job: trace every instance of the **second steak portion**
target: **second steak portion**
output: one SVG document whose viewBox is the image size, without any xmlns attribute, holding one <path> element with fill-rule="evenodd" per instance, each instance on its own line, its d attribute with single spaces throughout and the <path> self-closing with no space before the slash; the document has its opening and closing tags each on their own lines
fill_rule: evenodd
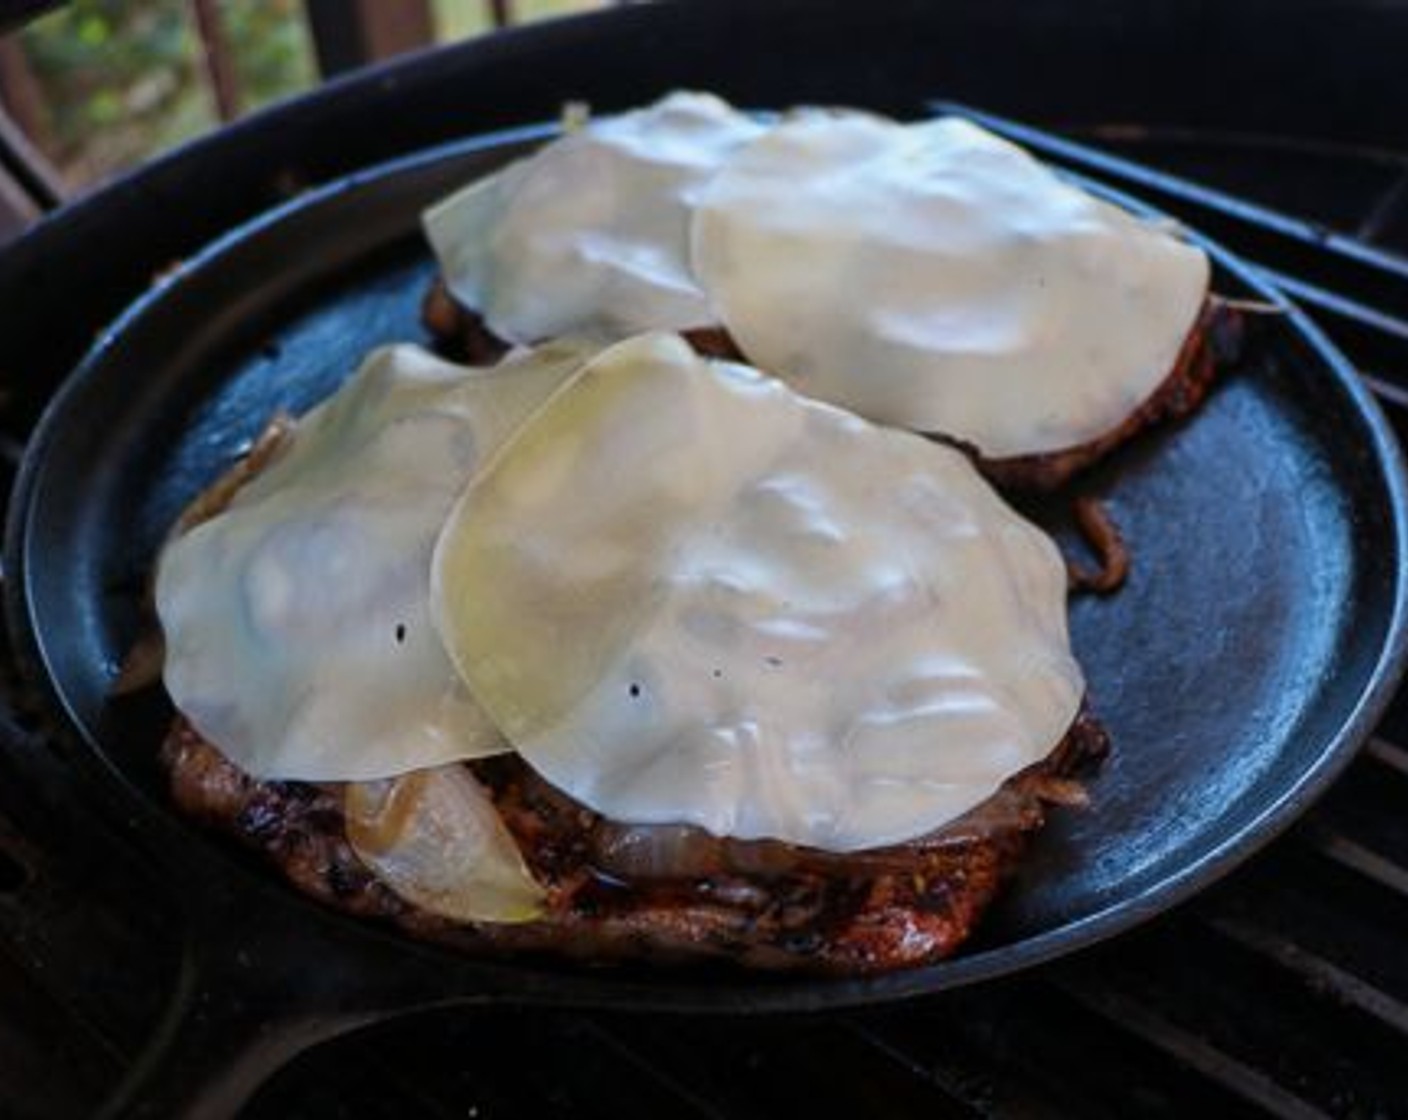
<svg viewBox="0 0 1408 1120">
<path fill-rule="evenodd" d="M 1210 295 L 1185 341 L 1171 371 L 1157 389 L 1120 425 L 1096 439 L 1060 451 L 997 459 L 984 458 L 978 449 L 962 440 L 936 436 L 968 453 L 981 473 L 1002 488 L 1046 493 L 1057 489 L 1148 427 L 1190 415 L 1201 405 L 1220 373 L 1236 361 L 1240 353 L 1244 326 L 1241 312 L 1224 300 Z M 458 302 L 440 279 L 435 279 L 422 302 L 422 322 L 446 357 L 475 365 L 496 363 L 510 347 L 489 330 L 479 315 Z M 720 327 L 689 330 L 683 334 L 699 353 L 715 359 L 746 361 L 727 331 Z"/>
<path fill-rule="evenodd" d="M 346 912 L 392 922 L 408 932 L 478 952 L 539 952 L 595 961 L 729 959 L 745 966 L 841 974 L 870 973 L 924 964 L 949 956 L 968 936 L 984 911 L 1018 867 L 1030 837 L 1043 823 L 1048 804 L 1079 802 L 1084 795 L 1071 776 L 1106 750 L 1106 736 L 1093 719 L 1083 714 L 1051 757 L 1011 778 L 988 800 L 942 829 L 905 845 L 837 855 L 775 842 L 720 839 L 687 827 L 632 828 L 608 821 L 545 783 L 514 754 L 468 764 L 486 789 L 548 897 L 545 916 L 524 924 L 458 924 L 422 910 L 397 896 L 356 856 L 345 835 L 341 786 L 259 781 L 241 772 L 182 718 L 177 719 L 162 751 L 176 802 L 185 812 L 264 854 L 297 887 Z"/>
</svg>

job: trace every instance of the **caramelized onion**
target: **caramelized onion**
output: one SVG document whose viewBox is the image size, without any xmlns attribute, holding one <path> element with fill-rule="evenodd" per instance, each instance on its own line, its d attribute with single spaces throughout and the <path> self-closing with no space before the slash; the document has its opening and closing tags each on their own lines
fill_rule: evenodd
<svg viewBox="0 0 1408 1120">
<path fill-rule="evenodd" d="M 1078 528 L 1098 561 L 1098 567 L 1092 570 L 1068 560 L 1069 588 L 1074 592 L 1091 592 L 1101 595 L 1107 595 L 1119 589 L 1127 579 L 1131 564 L 1129 549 L 1119 528 L 1101 502 L 1089 496 L 1081 496 L 1074 499 L 1073 508 Z"/>
<path fill-rule="evenodd" d="M 540 915 L 545 894 L 529 872 L 514 841 L 484 791 L 462 764 L 451 764 L 384 780 L 346 784 L 344 797 L 347 837 L 356 854 L 398 895 L 422 909 L 459 921 L 511 923 L 531 920 Z"/>
<path fill-rule="evenodd" d="M 223 512 L 244 485 L 263 471 L 288 444 L 297 423 L 288 413 L 279 412 L 273 415 L 248 450 L 230 467 L 183 509 L 170 533 L 172 540 Z"/>
<path fill-rule="evenodd" d="M 124 658 L 117 676 L 110 687 L 110 695 L 115 697 L 133 694 L 160 683 L 165 657 L 165 640 L 159 628 L 153 621 L 139 636 Z"/>
<path fill-rule="evenodd" d="M 683 825 L 630 825 L 604 822 L 593 835 L 593 861 L 600 870 L 627 880 L 659 880 L 705 878 L 728 874 L 768 876 L 786 874 L 806 862 L 808 850 L 777 841 L 743 841 L 716 837 L 701 829 Z"/>
<path fill-rule="evenodd" d="M 593 833 L 593 862 L 604 872 L 630 880 L 652 880 L 694 878 L 717 874 L 722 864 L 722 842 L 701 829 L 683 825 L 630 825 L 605 822 Z"/>
</svg>

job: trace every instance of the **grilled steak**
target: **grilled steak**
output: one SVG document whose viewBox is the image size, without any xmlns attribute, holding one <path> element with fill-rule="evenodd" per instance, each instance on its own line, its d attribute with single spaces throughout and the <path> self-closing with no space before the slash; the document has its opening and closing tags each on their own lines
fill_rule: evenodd
<svg viewBox="0 0 1408 1120">
<path fill-rule="evenodd" d="M 183 812 L 263 854 L 299 889 L 347 913 L 392 923 L 406 932 L 475 952 L 546 953 L 597 962 L 618 960 L 691 961 L 717 957 L 752 967 L 854 975 L 920 965 L 947 957 L 964 941 L 1003 885 L 1016 872 L 1030 837 L 1043 824 L 1048 804 L 1083 804 L 1085 794 L 1074 778 L 1082 765 L 1105 754 L 1108 739 L 1096 721 L 1083 712 L 1048 759 L 1014 776 L 982 804 L 929 836 L 888 848 L 841 855 L 777 842 L 721 839 L 687 826 L 626 826 L 609 821 L 545 782 L 514 753 L 463 764 L 486 789 L 547 898 L 544 917 L 521 924 L 459 923 L 427 911 L 399 896 L 360 859 L 346 836 L 343 785 L 259 780 L 243 772 L 178 714 L 161 749 L 174 801 Z M 221 512 L 240 487 L 278 453 L 291 425 L 277 416 L 249 455 L 196 498 L 177 522 L 184 531 Z M 726 354 L 732 342 L 721 332 L 699 332 L 692 341 L 704 352 Z M 482 339 L 478 360 L 495 360 L 503 351 Z"/>
<path fill-rule="evenodd" d="M 1147 427 L 1190 415 L 1203 401 L 1220 371 L 1234 362 L 1241 348 L 1243 317 L 1237 309 L 1218 297 L 1209 297 L 1182 347 L 1173 369 L 1151 396 L 1119 426 L 1095 440 L 1062 451 L 998 459 L 985 459 L 975 447 L 961 440 L 939 437 L 969 454 L 980 471 L 996 485 L 1011 490 L 1051 492 Z M 509 346 L 491 332 L 478 314 L 460 305 L 439 278 L 431 283 L 422 304 L 422 322 L 446 357 L 475 364 L 493 364 L 507 352 Z M 699 353 L 712 358 L 744 360 L 730 336 L 723 328 L 700 328 L 683 333 Z"/>
<path fill-rule="evenodd" d="M 256 780 L 241 772 L 179 716 L 162 750 L 175 801 L 183 811 L 260 851 L 297 887 L 348 913 L 386 920 L 411 933 L 475 951 L 546 952 L 597 961 L 728 959 L 747 966 L 843 974 L 875 972 L 933 962 L 953 953 L 1018 866 L 1029 838 L 1042 825 L 1047 805 L 1079 803 L 1084 795 L 1071 775 L 1106 749 L 1106 736 L 1093 719 L 1083 714 L 1051 757 L 1011 778 L 988 800 L 940 830 L 904 845 L 839 855 L 768 841 L 722 840 L 685 826 L 628 827 L 611 823 L 544 782 L 514 754 L 466 764 L 485 787 L 548 897 L 546 915 L 525 924 L 458 924 L 426 912 L 397 896 L 357 857 L 345 835 L 341 786 Z"/>
<path fill-rule="evenodd" d="M 1057 452 L 1001 459 L 986 459 L 969 447 L 979 471 L 1000 487 L 1018 490 L 1049 492 L 1056 489 L 1143 430 L 1159 423 L 1185 418 L 1199 407 L 1209 392 L 1219 372 L 1234 364 L 1240 352 L 1243 332 L 1243 316 L 1235 307 L 1216 297 L 1209 297 L 1182 347 L 1170 374 L 1144 403 L 1119 426 L 1098 438 L 1073 448 Z"/>
</svg>

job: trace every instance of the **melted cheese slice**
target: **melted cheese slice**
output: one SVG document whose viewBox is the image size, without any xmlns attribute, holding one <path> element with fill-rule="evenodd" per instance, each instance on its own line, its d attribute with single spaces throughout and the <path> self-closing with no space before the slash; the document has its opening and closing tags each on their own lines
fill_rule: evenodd
<svg viewBox="0 0 1408 1120">
<path fill-rule="evenodd" d="M 708 183 L 699 199 L 692 234 L 692 266 L 719 316 L 749 361 L 789 381 L 797 389 L 880 422 L 962 438 L 993 459 L 1069 449 L 1103 435 L 1126 420 L 1170 372 L 1206 295 L 1210 268 L 1204 252 L 1061 180 L 1021 149 L 961 119 L 905 125 L 859 113 L 803 111 L 738 151 Z"/>
<path fill-rule="evenodd" d="M 467 692 L 431 624 L 428 605 L 430 557 L 446 515 L 475 469 L 584 359 L 588 350 L 562 344 L 484 371 L 450 365 L 411 345 L 375 351 L 343 388 L 301 420 L 286 451 L 238 493 L 226 512 L 169 543 L 159 560 L 155 601 L 166 639 L 165 683 L 174 701 L 200 732 L 247 772 L 264 779 L 367 780 L 506 749 L 502 738 Z"/>
<path fill-rule="evenodd" d="M 1049 538 L 1008 509 L 959 453 L 916 436 L 882 428 L 803 397 L 749 368 L 701 359 L 677 336 L 653 334 L 619 343 L 593 360 L 523 427 L 471 484 L 447 522 L 433 558 L 433 613 L 451 655 L 478 699 L 528 762 L 550 781 L 612 820 L 630 823 L 688 823 L 722 836 L 777 839 L 839 852 L 881 846 L 925 834 L 981 802 L 1007 777 L 1048 754 L 1069 730 L 1083 696 L 1082 675 L 1067 646 L 1065 566 Z"/>
<path fill-rule="evenodd" d="M 689 219 L 694 196 L 734 147 L 759 133 L 762 126 L 710 95 L 677 93 L 646 109 L 590 122 L 499 173 L 466 188 L 427 211 L 423 223 L 449 289 L 462 304 L 479 312 L 494 333 L 509 342 L 531 342 L 568 332 L 585 331 L 619 337 L 649 328 L 682 329 L 710 324 L 715 320 L 691 273 L 687 258 Z"/>
</svg>

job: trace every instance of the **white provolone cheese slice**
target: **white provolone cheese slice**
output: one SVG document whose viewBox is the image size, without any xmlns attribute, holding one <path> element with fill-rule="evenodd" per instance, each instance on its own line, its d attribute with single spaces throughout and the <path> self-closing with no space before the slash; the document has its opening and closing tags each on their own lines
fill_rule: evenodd
<svg viewBox="0 0 1408 1120">
<path fill-rule="evenodd" d="M 959 437 L 994 459 L 1064 450 L 1097 438 L 1124 422 L 1170 373 L 1207 293 L 1210 266 L 1204 252 L 1062 180 L 1021 149 L 959 118 L 904 125 L 860 113 L 811 111 L 797 113 L 735 153 L 701 191 L 692 232 L 692 266 L 719 317 L 750 362 L 788 380 L 798 391 L 841 405 L 878 422 Z"/>
<path fill-rule="evenodd" d="M 839 852 L 881 846 L 927 833 L 982 801 L 1007 777 L 1047 755 L 1067 733 L 1082 701 L 1083 680 L 1067 644 L 1065 567 L 1053 543 L 999 500 L 962 454 L 909 433 L 885 429 L 804 397 L 747 367 L 701 360 L 678 336 L 653 334 L 622 342 L 593 359 L 544 406 L 476 477 L 446 522 L 432 565 L 433 617 L 471 690 L 528 763 L 554 784 L 615 822 L 695 824 L 721 836 L 777 839 Z"/>
<path fill-rule="evenodd" d="M 448 364 L 413 346 L 397 346 L 375 351 L 343 388 L 301 420 L 285 452 L 238 493 L 225 512 L 169 543 L 159 560 L 155 598 L 166 641 L 165 683 L 174 701 L 200 732 L 245 771 L 262 778 L 325 780 L 371 779 L 506 749 L 502 739 L 463 686 L 429 620 L 429 559 L 446 514 L 476 468 L 591 352 L 564 343 L 486 370 Z"/>
<path fill-rule="evenodd" d="M 509 342 L 532 342 L 566 332 L 587 331 L 619 337 L 649 328 L 682 329 L 710 324 L 714 319 L 690 272 L 687 255 L 690 210 L 696 193 L 735 146 L 760 132 L 760 125 L 709 94 L 676 93 L 649 107 L 622 115 L 592 120 L 520 162 L 449 197 L 424 214 L 424 227 L 450 291 L 462 304 L 479 312 L 494 333 Z"/>
</svg>

